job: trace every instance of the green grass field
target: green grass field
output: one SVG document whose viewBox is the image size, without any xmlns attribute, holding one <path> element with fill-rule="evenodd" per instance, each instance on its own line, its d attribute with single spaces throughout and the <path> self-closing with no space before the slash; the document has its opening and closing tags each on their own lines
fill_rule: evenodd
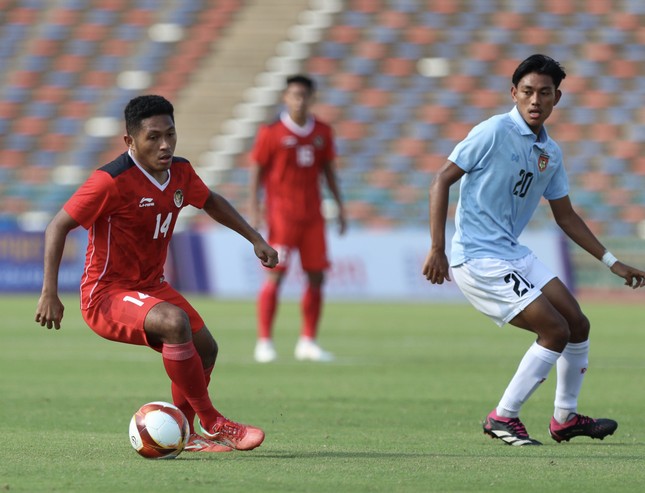
<svg viewBox="0 0 645 493">
<path fill-rule="evenodd" d="M 559 445 L 548 437 L 547 426 L 553 405 L 554 373 L 524 407 L 522 418 L 533 437 L 546 443 L 543 447 L 515 448 L 485 437 L 479 423 L 496 403 L 532 338 L 530 334 L 511 328 L 500 329 L 466 305 L 329 303 L 324 313 L 321 343 L 339 357 L 333 364 L 297 363 L 292 356 L 299 321 L 298 306 L 292 302 L 281 306 L 275 340 L 281 358 L 276 364 L 258 365 L 252 359 L 255 311 L 253 304 L 191 297 L 220 344 L 220 355 L 210 388 L 216 406 L 230 418 L 263 427 L 267 436 L 263 446 L 253 451 L 222 454 L 183 454 L 175 461 L 149 461 L 138 456 L 128 442 L 128 426 L 131 415 L 143 402 L 170 399 L 169 384 L 158 354 L 146 348 L 123 345 L 102 340 L 83 324 L 75 297 L 66 297 L 66 316 L 61 331 L 49 331 L 32 322 L 37 296 L 3 297 L 0 303 L 1 403 L 0 491 L 113 492 L 406 492 L 445 491 L 600 492 L 644 491 L 645 485 L 645 436 L 643 380 L 645 376 L 643 309 L 635 306 L 584 305 L 593 327 L 591 362 L 580 404 L 581 413 L 616 418 L 620 425 L 615 435 L 602 441 L 579 438 Z"/>
</svg>

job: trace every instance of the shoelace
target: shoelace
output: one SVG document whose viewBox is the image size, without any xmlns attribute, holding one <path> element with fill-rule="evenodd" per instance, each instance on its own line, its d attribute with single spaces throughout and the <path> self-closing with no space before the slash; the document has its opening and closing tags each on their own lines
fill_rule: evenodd
<svg viewBox="0 0 645 493">
<path fill-rule="evenodd" d="M 218 433 L 222 433 L 226 435 L 236 437 L 242 433 L 242 427 L 240 424 L 226 420 L 222 425 L 218 432 Z"/>
<path fill-rule="evenodd" d="M 517 418 L 511 418 L 507 423 L 508 426 L 512 428 L 516 435 L 520 437 L 528 437 L 528 433 L 525 427 L 521 421 Z"/>
<path fill-rule="evenodd" d="M 576 424 L 579 425 L 593 424 L 595 421 L 594 419 L 588 416 L 577 414 L 577 420 Z"/>
</svg>

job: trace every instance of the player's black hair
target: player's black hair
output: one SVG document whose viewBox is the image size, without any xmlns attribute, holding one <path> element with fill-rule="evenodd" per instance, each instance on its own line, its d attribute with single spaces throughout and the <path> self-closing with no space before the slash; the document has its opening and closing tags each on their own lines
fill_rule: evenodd
<svg viewBox="0 0 645 493">
<path fill-rule="evenodd" d="M 126 106 L 124 112 L 126 130 L 129 135 L 135 135 L 141 128 L 141 121 L 152 116 L 163 115 L 169 115 L 174 123 L 174 108 L 172 104 L 162 96 L 154 95 L 143 95 L 133 98 Z"/>
<path fill-rule="evenodd" d="M 564 69 L 559 63 L 550 57 L 542 54 L 534 54 L 523 61 L 516 69 L 512 77 L 512 84 L 516 87 L 522 78 L 528 74 L 532 73 L 536 73 L 550 76 L 552 79 L 556 89 L 557 89 L 562 81 L 566 76 Z"/>
<path fill-rule="evenodd" d="M 290 76 L 285 80 L 287 87 L 292 84 L 299 84 L 305 86 L 308 90 L 310 94 L 315 92 L 316 88 L 315 83 L 312 78 L 302 74 L 298 74 Z"/>
</svg>

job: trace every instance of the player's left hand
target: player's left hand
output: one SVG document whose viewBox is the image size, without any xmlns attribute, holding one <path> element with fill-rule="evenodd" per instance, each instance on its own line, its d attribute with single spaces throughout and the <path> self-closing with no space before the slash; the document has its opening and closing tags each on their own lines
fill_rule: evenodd
<svg viewBox="0 0 645 493">
<path fill-rule="evenodd" d="M 254 246 L 254 250 L 256 255 L 260 260 L 263 266 L 270 268 L 273 268 L 279 263 L 278 252 L 265 242 Z"/>
<path fill-rule="evenodd" d="M 339 233 L 341 236 L 346 232 L 347 228 L 347 224 L 344 212 L 341 211 L 338 216 L 338 221 Z"/>
<path fill-rule="evenodd" d="M 615 274 L 625 279 L 625 285 L 632 287 L 634 289 L 639 288 L 645 286 L 645 272 L 625 264 L 617 260 L 611 268 L 611 271 Z"/>
</svg>

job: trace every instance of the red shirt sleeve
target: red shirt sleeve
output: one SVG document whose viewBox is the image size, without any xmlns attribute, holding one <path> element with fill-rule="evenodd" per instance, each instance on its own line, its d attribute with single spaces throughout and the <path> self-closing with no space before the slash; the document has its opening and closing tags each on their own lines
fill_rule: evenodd
<svg viewBox="0 0 645 493">
<path fill-rule="evenodd" d="M 112 207 L 118 203 L 118 194 L 113 178 L 106 172 L 98 170 L 92 173 L 85 183 L 81 185 L 77 191 L 71 196 L 64 206 L 64 210 L 75 220 L 86 229 L 89 229 L 101 215 L 109 215 Z"/>
<path fill-rule="evenodd" d="M 258 131 L 257 138 L 251 153 L 251 160 L 261 166 L 269 164 L 271 156 L 270 151 L 270 130 L 268 126 L 262 125 Z"/>
<path fill-rule="evenodd" d="M 195 171 L 191 164 L 189 167 L 189 185 L 187 188 L 188 193 L 187 202 L 191 205 L 197 208 L 202 209 L 211 192 L 207 185 L 203 181 Z"/>
</svg>

